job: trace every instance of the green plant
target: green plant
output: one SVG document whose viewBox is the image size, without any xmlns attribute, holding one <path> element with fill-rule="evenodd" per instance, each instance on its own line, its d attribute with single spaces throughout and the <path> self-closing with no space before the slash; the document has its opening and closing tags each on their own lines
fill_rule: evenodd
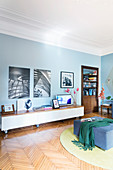
<svg viewBox="0 0 113 170">
<path fill-rule="evenodd" d="M 106 99 L 109 100 L 111 99 L 111 96 L 107 96 Z"/>
<path fill-rule="evenodd" d="M 107 96 L 106 99 L 109 100 L 113 100 L 113 98 L 110 97 L 112 96 Z"/>
</svg>

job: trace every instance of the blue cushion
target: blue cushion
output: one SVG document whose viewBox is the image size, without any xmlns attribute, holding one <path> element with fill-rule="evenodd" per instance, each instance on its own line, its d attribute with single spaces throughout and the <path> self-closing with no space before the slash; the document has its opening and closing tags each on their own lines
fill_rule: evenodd
<svg viewBox="0 0 113 170">
<path fill-rule="evenodd" d="M 110 126 L 99 127 L 95 127 L 93 128 L 95 137 L 95 145 L 105 150 L 107 150 L 113 147 L 113 124 L 108 125 Z M 74 134 L 78 136 L 79 136 L 79 133 L 81 121 L 79 120 L 74 120 Z M 100 117 L 98 117 L 94 116 L 96 117 L 93 118 L 104 119 Z"/>
</svg>

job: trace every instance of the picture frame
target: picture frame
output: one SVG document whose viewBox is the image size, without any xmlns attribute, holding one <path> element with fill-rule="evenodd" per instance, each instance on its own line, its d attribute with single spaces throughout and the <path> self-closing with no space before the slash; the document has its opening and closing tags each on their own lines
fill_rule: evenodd
<svg viewBox="0 0 113 170">
<path fill-rule="evenodd" d="M 53 106 L 54 109 L 58 109 L 60 107 L 59 104 L 58 100 L 56 99 L 54 99 L 52 100 Z"/>
<path fill-rule="evenodd" d="M 4 105 L 1 105 L 2 114 L 3 113 L 14 113 L 15 112 L 14 105 L 15 104 L 8 104 Z"/>
<path fill-rule="evenodd" d="M 8 87 L 8 99 L 16 99 L 29 98 L 30 96 L 30 68 L 17 67 L 13 66 L 9 66 L 9 72 Z"/>
<path fill-rule="evenodd" d="M 38 98 L 45 97 L 51 97 L 51 70 L 34 69 L 34 90 L 33 88 L 34 93 L 34 97 Z"/>
<path fill-rule="evenodd" d="M 74 88 L 74 73 L 73 72 L 69 72 L 61 71 L 60 76 L 60 87 L 63 88 Z"/>
</svg>

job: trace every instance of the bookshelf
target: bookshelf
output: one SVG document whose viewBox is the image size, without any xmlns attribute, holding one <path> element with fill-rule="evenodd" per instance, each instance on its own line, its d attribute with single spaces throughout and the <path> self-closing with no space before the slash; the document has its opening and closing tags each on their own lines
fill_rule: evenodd
<svg viewBox="0 0 113 170">
<path fill-rule="evenodd" d="M 99 73 L 99 69 L 95 67 L 82 66 L 81 69 L 81 102 L 84 107 L 84 112 L 86 113 L 97 112 L 98 110 L 98 89 L 99 79 L 98 81 Z"/>
</svg>

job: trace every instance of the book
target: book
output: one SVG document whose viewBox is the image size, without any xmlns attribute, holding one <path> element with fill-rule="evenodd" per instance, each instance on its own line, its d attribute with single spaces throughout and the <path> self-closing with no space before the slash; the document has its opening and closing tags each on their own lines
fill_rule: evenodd
<svg viewBox="0 0 113 170">
<path fill-rule="evenodd" d="M 80 122 L 91 122 L 97 120 L 94 118 L 85 118 L 80 120 L 82 121 Z"/>
<path fill-rule="evenodd" d="M 36 111 L 43 110 L 47 110 L 52 109 L 52 106 L 50 105 L 43 105 L 39 107 L 34 107 L 33 110 Z"/>
<path fill-rule="evenodd" d="M 103 106 L 110 106 L 110 104 L 103 104 Z"/>
</svg>

